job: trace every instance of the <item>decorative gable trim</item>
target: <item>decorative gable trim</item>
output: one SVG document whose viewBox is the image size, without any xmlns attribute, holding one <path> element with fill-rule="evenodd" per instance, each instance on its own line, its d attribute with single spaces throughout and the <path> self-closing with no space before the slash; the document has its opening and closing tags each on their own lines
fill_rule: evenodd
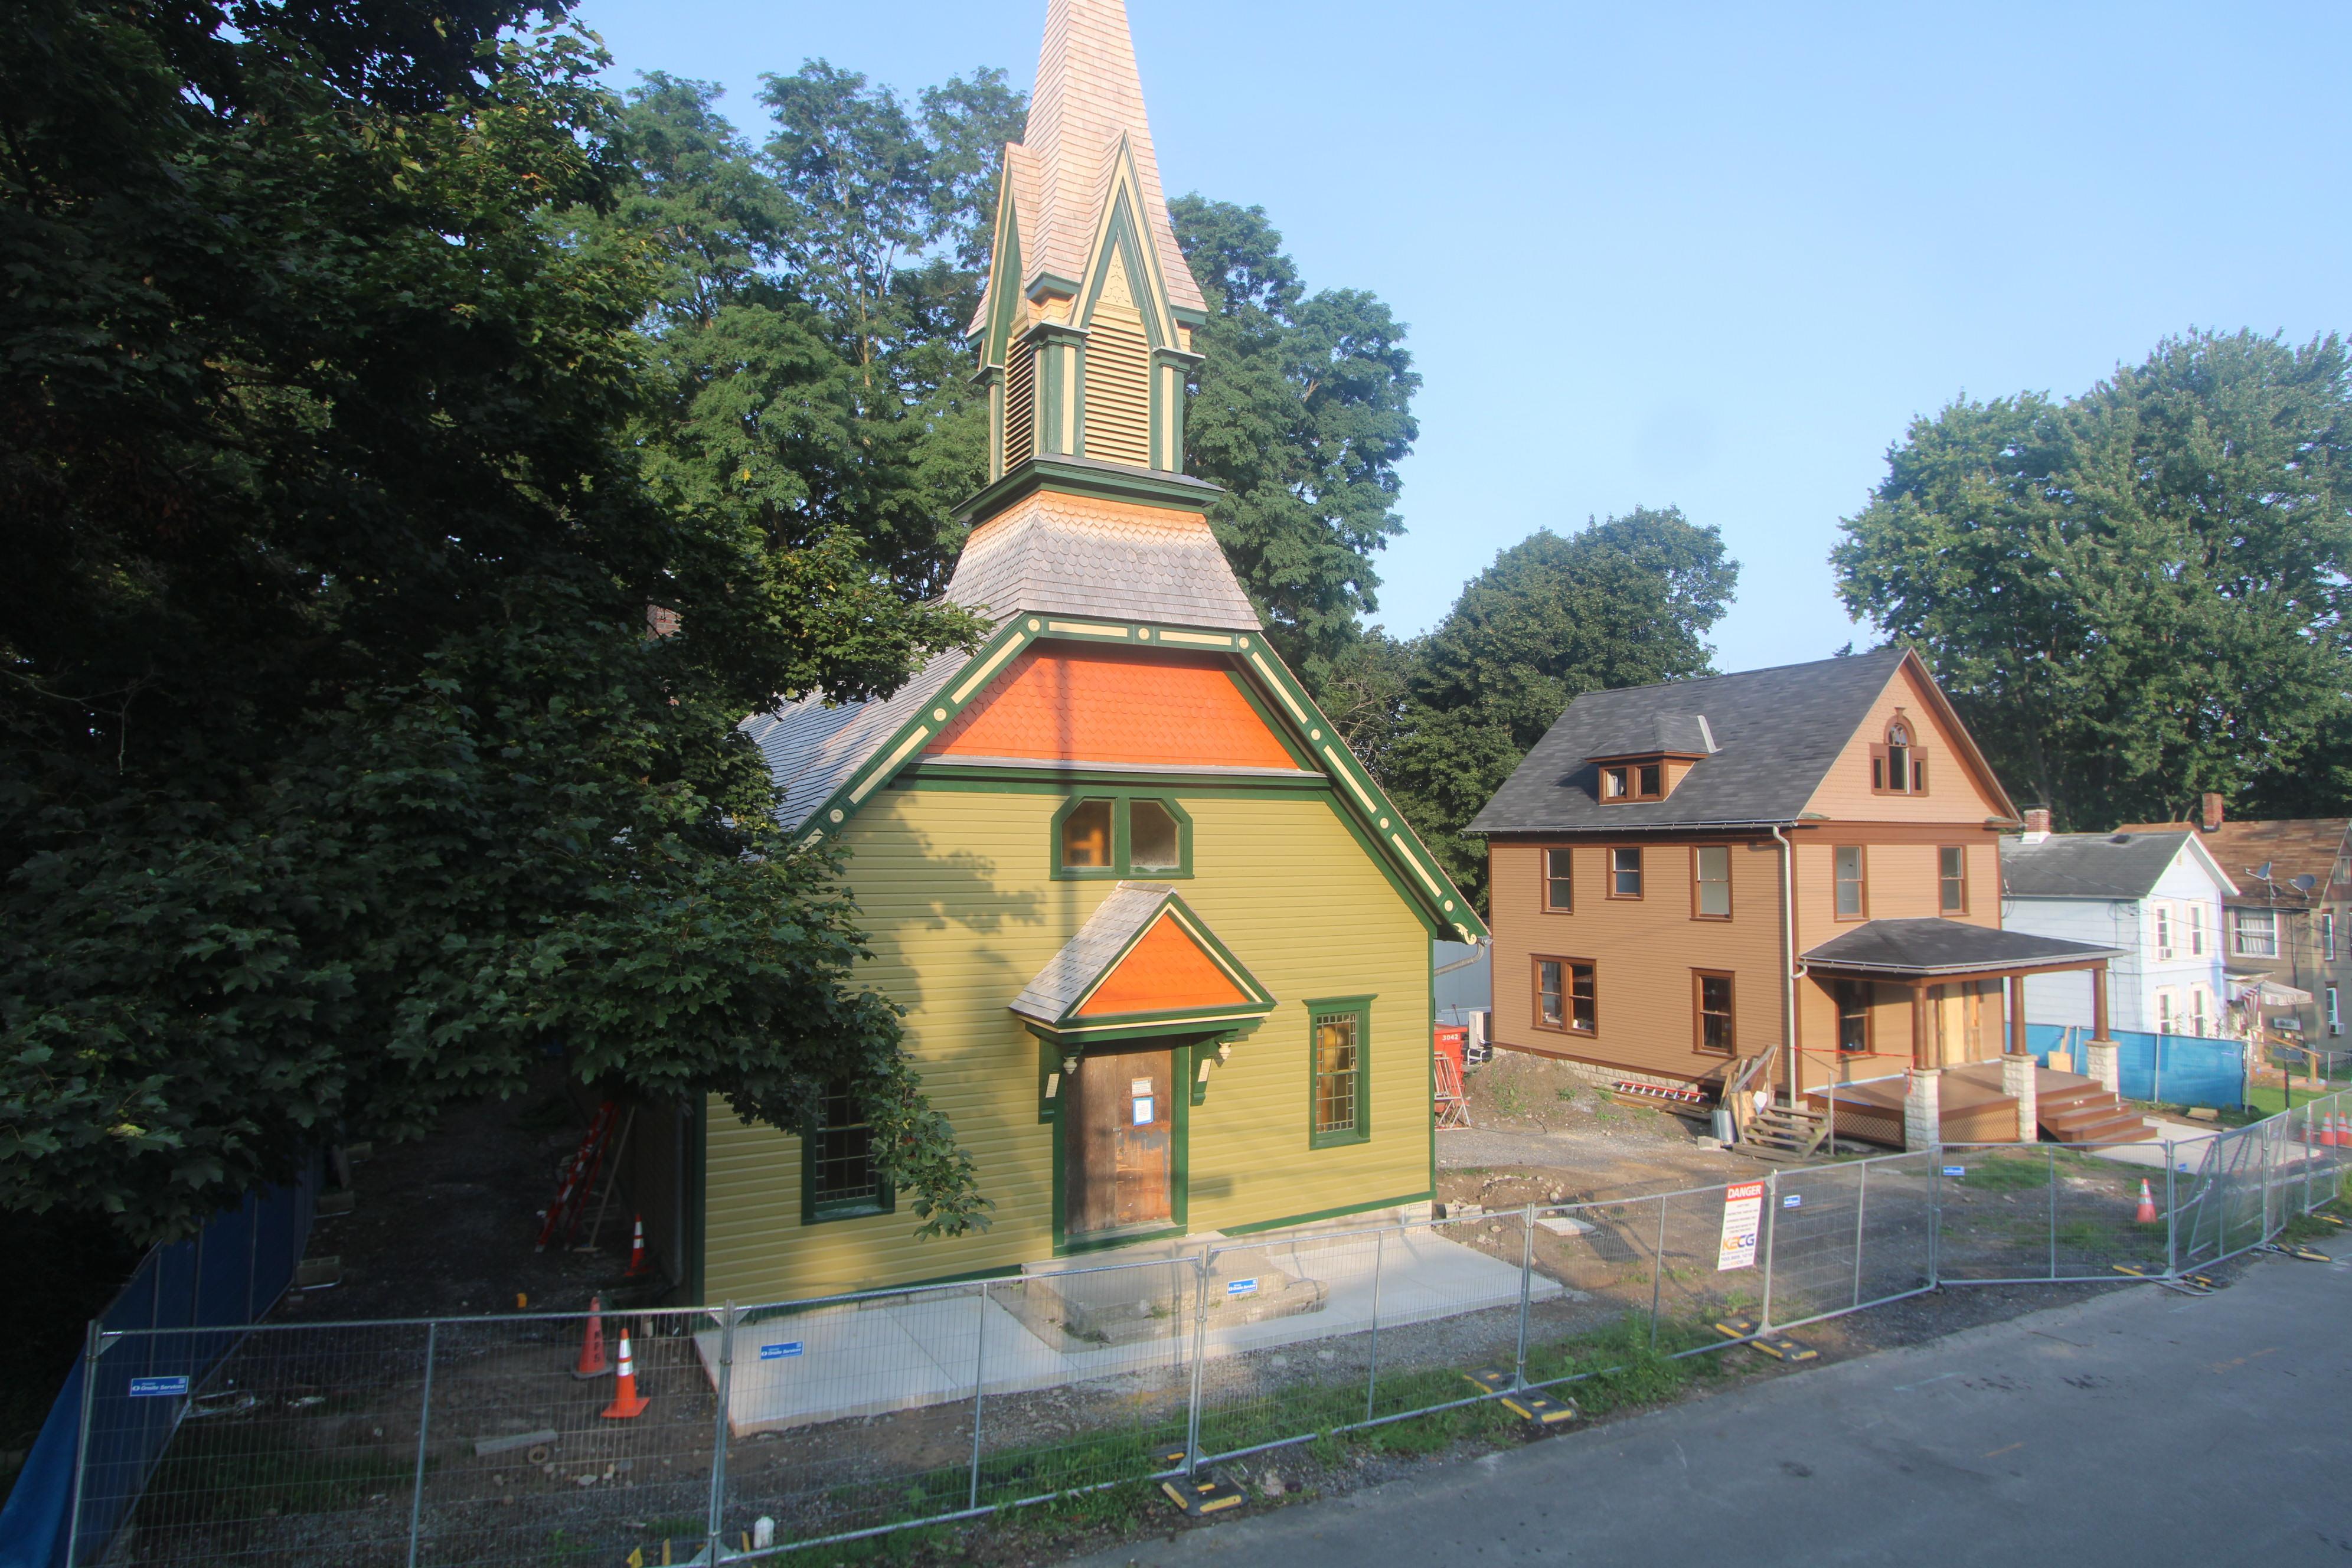
<svg viewBox="0 0 2352 1568">
<path fill-rule="evenodd" d="M 1049 637 L 1143 647 L 1160 643 L 1191 651 L 1229 650 L 1254 677 L 1280 734 L 1337 782 L 1334 801 L 1435 937 L 1473 942 L 1487 936 L 1486 927 L 1382 791 L 1339 739 L 1335 731 L 1261 635 L 1145 623 L 1066 619 L 1033 615 L 1012 617 L 979 650 L 971 663 L 848 775 L 847 781 L 804 819 L 795 846 L 805 850 L 842 833 L 850 816 L 920 753 L 924 745 L 950 723 L 1024 648 Z"/>
</svg>

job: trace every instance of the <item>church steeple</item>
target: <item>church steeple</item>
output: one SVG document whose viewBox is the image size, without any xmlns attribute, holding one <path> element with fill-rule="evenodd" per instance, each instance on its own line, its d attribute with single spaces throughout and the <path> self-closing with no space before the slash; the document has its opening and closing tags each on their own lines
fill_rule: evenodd
<svg viewBox="0 0 2352 1568">
<path fill-rule="evenodd" d="M 1051 0 L 1024 141 L 1006 147 L 990 276 L 972 329 L 990 393 L 992 482 L 1031 460 L 1078 458 L 1145 470 L 1181 472 L 1183 389 L 1194 328 L 1205 321 L 1204 300 L 1177 247 L 1166 207 L 1122 0 Z"/>
</svg>

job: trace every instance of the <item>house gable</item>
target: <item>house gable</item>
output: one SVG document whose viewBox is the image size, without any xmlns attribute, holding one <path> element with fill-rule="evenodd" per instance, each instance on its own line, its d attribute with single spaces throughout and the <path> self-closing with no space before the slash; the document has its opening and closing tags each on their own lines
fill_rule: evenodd
<svg viewBox="0 0 2352 1568">
<path fill-rule="evenodd" d="M 1835 821 L 1874 821 L 1944 824 L 2016 820 L 2015 808 L 1958 717 L 1915 655 L 1905 654 L 1807 801 L 1806 815 Z M 1881 792 L 1874 787 L 1874 762 L 1881 763 L 1890 727 L 1899 724 L 1908 732 L 1915 757 L 1925 761 L 1927 784 L 1924 793 Z"/>
<path fill-rule="evenodd" d="M 1130 647 L 1101 647 L 1057 642 L 1035 645 L 1023 652 L 924 748 L 925 757 L 1106 763 L 1121 766 L 1208 767 L 1300 772 L 1305 764 L 1282 742 L 1218 656 Z"/>
</svg>

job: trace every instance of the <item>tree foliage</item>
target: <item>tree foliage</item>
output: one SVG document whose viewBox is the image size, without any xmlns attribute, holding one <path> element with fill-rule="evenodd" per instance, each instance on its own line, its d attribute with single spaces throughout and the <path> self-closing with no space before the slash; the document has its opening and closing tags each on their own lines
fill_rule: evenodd
<svg viewBox="0 0 2352 1568">
<path fill-rule="evenodd" d="M 1333 720 L 1465 891 L 1484 900 L 1484 844 L 1458 834 L 1575 698 L 1588 691 L 1710 674 L 1706 633 L 1727 609 L 1737 586 L 1738 563 L 1727 559 L 1718 530 L 1689 523 L 1677 509 L 1639 509 L 1565 537 L 1546 529 L 1508 549 L 1467 585 L 1444 620 L 1424 638 L 1401 645 L 1374 631 L 1335 663 L 1332 688 L 1352 699 Z"/>
<path fill-rule="evenodd" d="M 1018 133 L 1024 100 L 989 68 L 922 92 L 915 104 L 819 59 L 793 75 L 763 78 L 773 132 L 756 149 L 719 113 L 716 87 L 655 74 L 628 94 L 617 142 L 631 167 L 621 199 L 607 212 L 577 215 L 583 228 L 604 246 L 652 245 L 669 273 L 649 335 L 663 393 L 640 429 L 650 482 L 670 500 L 791 536 L 834 526 L 853 529 L 906 594 L 930 597 L 944 588 L 960 539 L 950 519 L 986 478 L 985 404 L 971 389 L 961 332 L 980 296 L 997 150 Z"/>
<path fill-rule="evenodd" d="M 1406 331 L 1377 297 L 1357 289 L 1307 292 L 1264 211 L 1190 195 L 1170 205 L 1177 237 L 1210 306 L 1212 318 L 1194 342 L 1203 357 L 1186 416 L 1187 471 L 1225 487 L 1211 521 L 1280 652 L 1319 693 L 1334 661 L 1356 639 L 1361 614 L 1376 610 L 1378 578 L 1370 556 L 1405 526 L 1394 509 L 1402 485 L 1395 469 L 1418 435 L 1410 403 L 1421 382 L 1402 342 Z"/>
<path fill-rule="evenodd" d="M 2204 790 L 2296 809 L 2340 812 L 2352 788 L 2347 729 L 2347 575 L 2352 553 L 2352 364 L 2334 334 L 2294 347 L 2273 336 L 2199 333 L 2163 342 L 2146 361 L 2063 403 L 2034 395 L 1955 404 L 1914 423 L 1867 509 L 1848 521 L 1832 559 L 1846 606 L 1920 651 L 2005 780 L 2051 806 L 2062 827 L 2185 818 Z"/>
<path fill-rule="evenodd" d="M 330 1132 L 414 1134 L 454 1099 L 512 1090 L 550 1046 L 582 1073 L 655 1094 L 718 1091 L 746 1115 L 796 1127 L 827 1081 L 847 1079 L 877 1121 L 881 1159 L 941 1228 L 979 1219 L 970 1165 L 899 1053 L 894 1009 L 854 983 L 861 938 L 826 866 L 775 841 L 765 771 L 734 722 L 782 693 L 889 689 L 933 649 L 972 640 L 967 616 L 910 600 L 898 552 L 871 544 L 856 500 L 813 484 L 789 505 L 740 504 L 682 480 L 683 458 L 639 458 L 680 397 L 635 328 L 668 318 L 718 323 L 776 215 L 767 194 L 727 178 L 725 139 L 689 112 L 624 133 L 585 36 L 495 0 L 425 10 L 239 3 L 153 9 L 34 0 L 0 58 L 0 258 L 11 293 L 0 372 L 0 500 L 11 563 L 0 618 L 0 1204 L 101 1214 L 133 1238 L 182 1232 Z M 667 214 L 663 237 L 612 218 L 632 201 Z M 682 618 L 676 636 L 647 637 L 649 605 Z"/>
</svg>

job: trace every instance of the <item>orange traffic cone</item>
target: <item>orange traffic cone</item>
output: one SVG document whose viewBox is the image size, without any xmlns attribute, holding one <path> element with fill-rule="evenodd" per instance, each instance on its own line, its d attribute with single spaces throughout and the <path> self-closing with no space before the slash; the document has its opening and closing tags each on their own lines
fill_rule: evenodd
<svg viewBox="0 0 2352 1568">
<path fill-rule="evenodd" d="M 635 1216 L 630 1257 L 624 1279 L 640 1279 L 651 1270 L 646 1247 L 642 1215 Z"/>
<path fill-rule="evenodd" d="M 2342 1146 L 2352 1142 L 2352 1122 L 2341 1116 L 2330 1115 L 2325 1119 L 2322 1142 L 2328 1146 Z"/>
<path fill-rule="evenodd" d="M 639 1394 L 636 1389 L 629 1328 L 625 1323 L 620 1331 L 615 1399 L 601 1413 L 604 1419 L 629 1419 L 640 1415 L 649 1405 L 649 1399 Z"/>
<path fill-rule="evenodd" d="M 2306 1142 L 2319 1146 L 2336 1146 L 2338 1137 L 2335 1117 L 2331 1115 L 2313 1115 L 2306 1119 Z"/>
<path fill-rule="evenodd" d="M 2144 1178 L 2141 1183 L 2139 1198 L 2136 1215 L 2136 1224 L 2154 1224 L 2158 1219 L 2158 1213 L 2152 1196 L 2148 1181 Z M 625 1367 L 625 1339 L 624 1363 Z"/>
<path fill-rule="evenodd" d="M 607 1374 L 613 1370 L 606 1356 L 604 1338 L 601 1317 L 601 1298 L 592 1297 L 590 1314 L 586 1323 L 581 1352 L 573 1374 L 575 1378 L 589 1379 Z"/>
</svg>

